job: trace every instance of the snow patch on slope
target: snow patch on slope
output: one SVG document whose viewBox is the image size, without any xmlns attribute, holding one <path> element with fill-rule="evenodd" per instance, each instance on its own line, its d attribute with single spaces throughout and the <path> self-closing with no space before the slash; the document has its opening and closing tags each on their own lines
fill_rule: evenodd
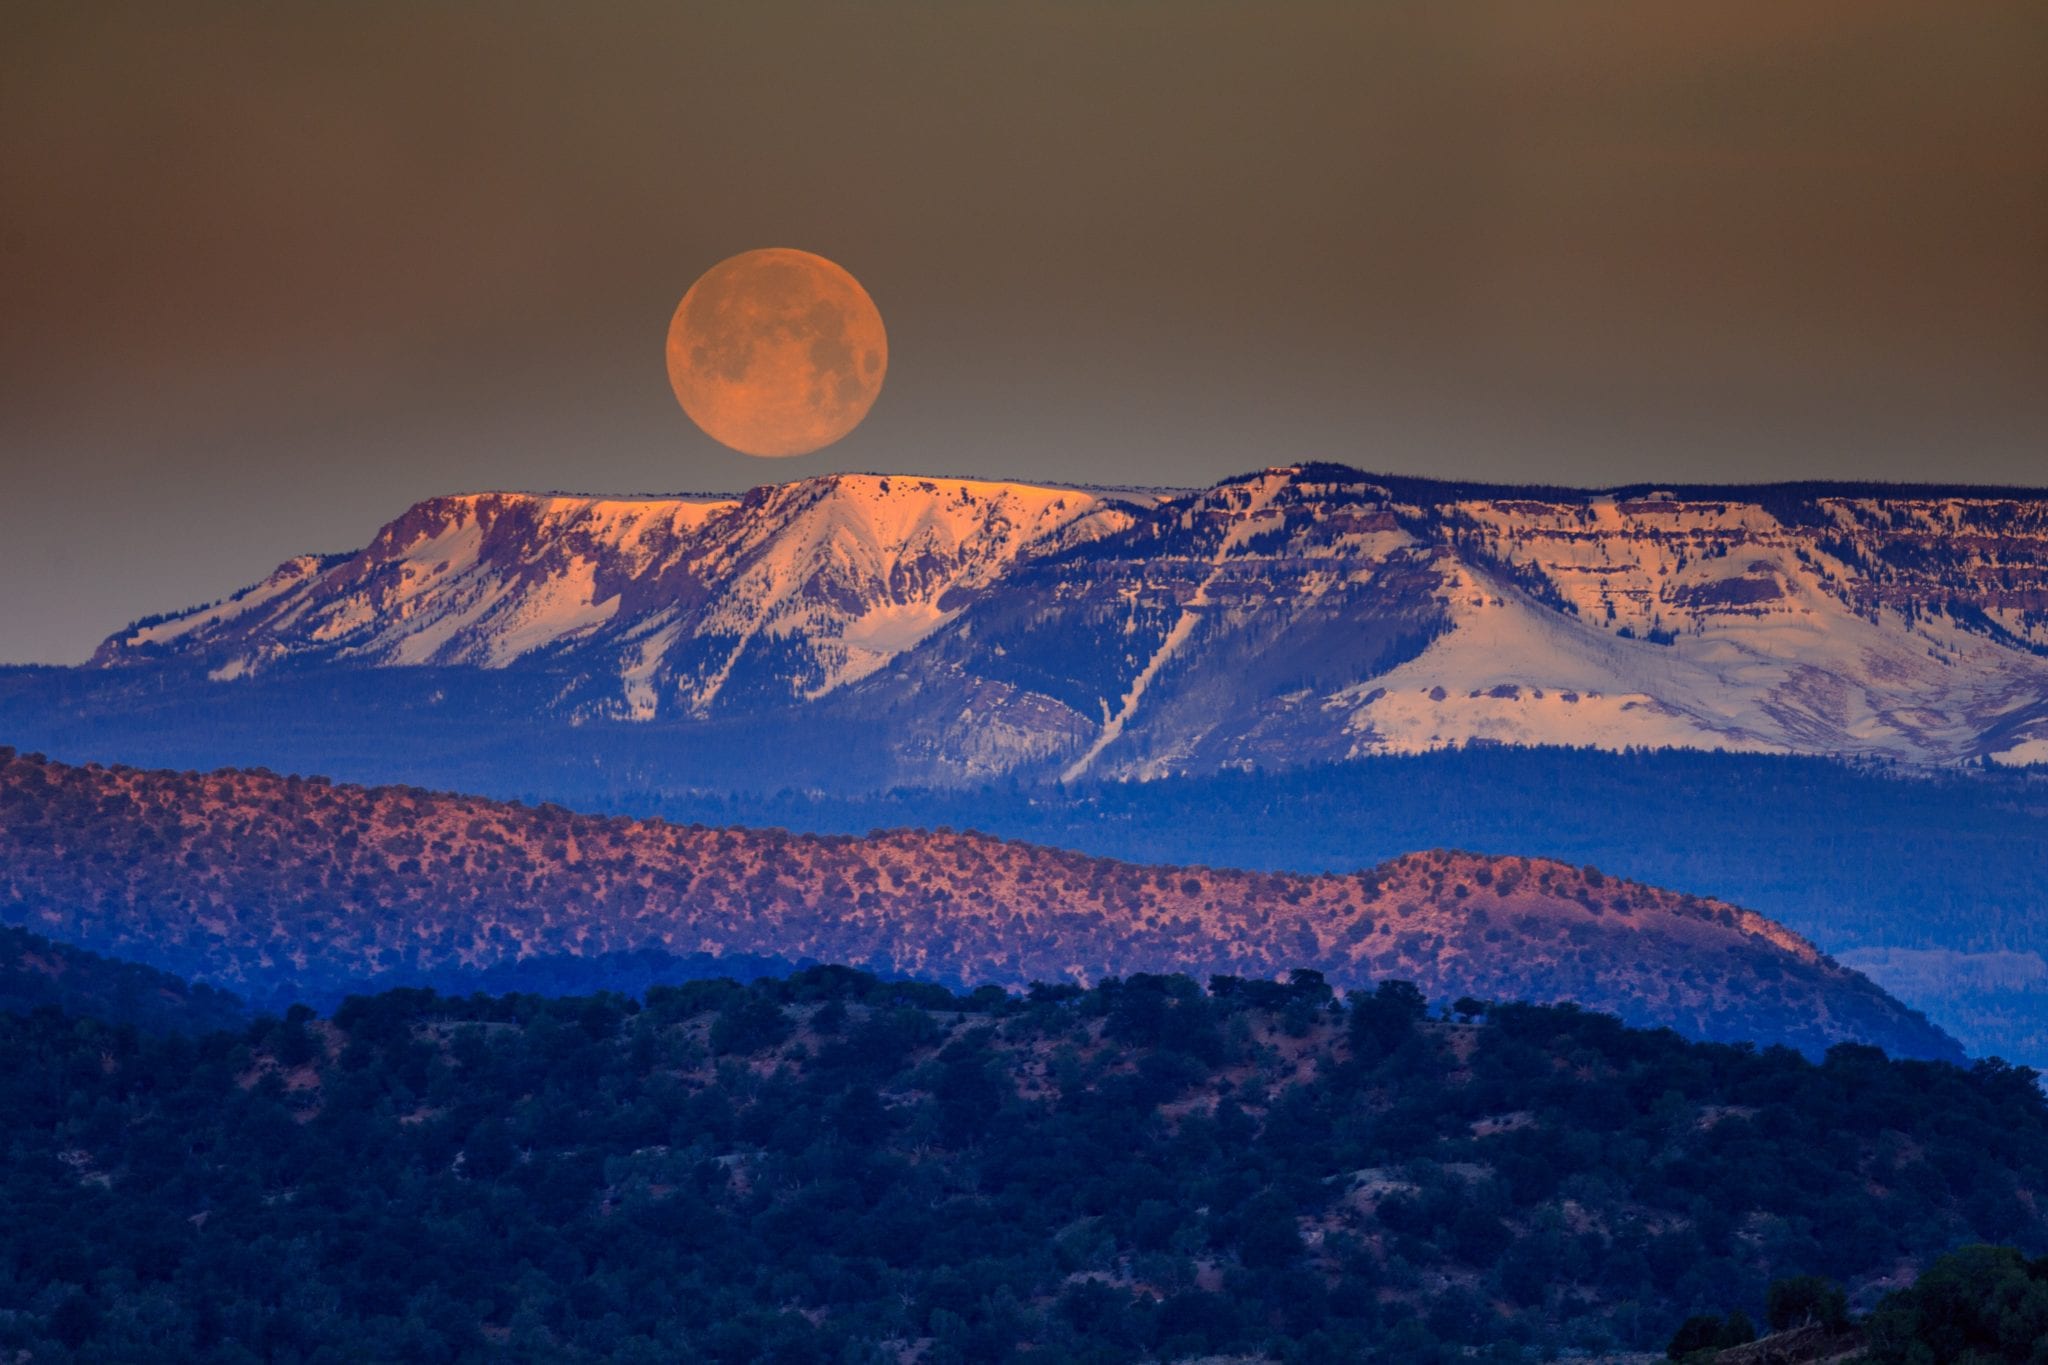
<svg viewBox="0 0 2048 1365">
<path fill-rule="evenodd" d="M 320 558 L 308 555 L 289 559 L 262 581 L 215 605 L 178 614 L 148 626 L 133 630 L 124 638 L 136 645 L 162 645 L 199 632 L 217 624 L 252 612 L 301 587 L 318 575 L 321 569 Z"/>
<path fill-rule="evenodd" d="M 2027 766 L 2048 764 L 2048 738 L 2033 738 L 1990 755 L 1995 761 L 2011 766 Z"/>
<path fill-rule="evenodd" d="M 1804 565 L 1770 551 L 1755 551 L 1739 572 L 1771 581 L 1770 596 L 1737 609 L 1662 616 L 1680 628 L 1666 644 L 1622 637 L 1603 623 L 1555 610 L 1480 571 L 1461 567 L 1446 581 L 1453 628 L 1416 658 L 1373 681 L 1336 692 L 1326 705 L 1346 717 L 1353 753 L 1411 752 L 1487 741 L 1521 745 L 1666 746 L 1881 756 L 1908 761 L 1956 762 L 1969 754 L 1987 721 L 2039 700 L 2044 673 L 2031 658 L 2003 650 L 1945 620 L 1908 621 L 1892 612 L 1862 617 L 1825 587 L 1826 566 Z"/>
<path fill-rule="evenodd" d="M 968 480 L 842 475 L 769 489 L 757 515 L 722 522 L 702 563 L 706 577 L 720 581 L 720 591 L 698 626 L 698 633 L 733 637 L 737 642 L 718 669 L 700 683 L 681 686 L 684 702 L 695 715 L 708 714 L 742 658 L 758 639 L 800 637 L 809 648 L 821 675 L 803 693 L 812 699 L 870 675 L 956 617 L 973 592 L 992 583 L 1023 554 L 1053 542 L 1100 535 L 1128 523 L 1128 513 L 1084 490 Z"/>
<path fill-rule="evenodd" d="M 1100 755 L 1123 734 L 1151 684 L 1192 635 L 1210 603 L 1210 594 L 1228 559 L 1254 535 L 1281 523 L 1279 518 L 1268 519 L 1263 514 L 1288 481 L 1293 471 L 1269 471 L 1264 477 L 1218 492 L 1231 501 L 1232 523 L 1209 562 L 1208 573 L 1197 586 L 1174 623 L 1141 670 L 1136 674 L 1114 714 L 1107 716 L 1094 741 L 1062 772 L 1062 781 L 1074 782 L 1084 775 Z M 1241 487 L 1245 495 L 1240 504 L 1234 495 Z"/>
</svg>

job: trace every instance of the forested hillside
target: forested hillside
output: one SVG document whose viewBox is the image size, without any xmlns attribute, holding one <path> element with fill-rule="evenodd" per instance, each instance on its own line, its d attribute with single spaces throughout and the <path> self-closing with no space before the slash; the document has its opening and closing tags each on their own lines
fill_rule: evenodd
<svg viewBox="0 0 2048 1365">
<path fill-rule="evenodd" d="M 1052 788 L 994 785 L 967 791 L 904 790 L 864 798 L 692 793 L 654 788 L 582 793 L 586 808 L 679 820 L 778 826 L 824 834 L 939 823 L 1131 861 L 1208 863 L 1263 870 L 1350 871 L 1416 848 L 1445 846 L 1559 859 L 1748 906 L 1786 924 L 1937 1020 L 1975 1053 L 2046 1065 L 2048 1061 L 2048 769 L 1906 774 L 1806 758 L 1690 752 L 1600 752 L 1478 748 L 1282 772 Z M 561 786 L 538 784 L 515 791 L 560 793 Z"/>
<path fill-rule="evenodd" d="M 815 768 L 791 776 L 746 766 L 748 752 L 789 741 L 770 717 L 677 740 L 657 727 L 622 735 L 597 726 L 555 734 L 522 730 L 516 758 L 493 749 L 488 735 L 546 697 L 526 675 L 396 670 L 322 675 L 315 693 L 289 705 L 262 679 L 244 680 L 189 730 L 162 723 L 154 682 L 122 674 L 0 669 L 0 736 L 69 759 L 189 768 L 255 763 L 362 783 L 401 782 L 613 814 L 835 833 L 943 824 L 1135 862 L 1189 863 L 1302 872 L 1357 870 L 1419 848 L 1447 847 L 1552 858 L 1747 906 L 1782 922 L 1873 977 L 1963 1041 L 1970 1051 L 2048 1066 L 2048 819 L 2048 768 L 1909 774 L 1809 758 L 1723 753 L 1498 748 L 1375 758 L 1316 768 L 1060 787 L 997 783 L 956 790 L 904 790 L 854 798 L 801 795 L 862 767 L 870 736 L 849 731 L 813 753 Z M 354 714 L 361 722 L 339 739 L 306 719 Z M 1885 949 L 1940 953 L 1895 973 Z M 2037 959 L 2031 979 L 2014 972 L 2005 952 Z M 313 679 L 293 673 L 274 685 L 311 688 Z"/>
<path fill-rule="evenodd" d="M 494 968 L 521 959 L 645 952 L 843 962 L 956 982 L 1086 981 L 1143 970 L 1272 977 L 1298 966 L 1324 971 L 1341 987 L 1392 975 L 1415 981 L 1430 995 L 1573 1001 L 1700 1037 L 1788 1042 L 1816 1055 L 1837 1040 L 1865 1041 L 1899 1054 L 1960 1059 L 1955 1041 L 1782 926 L 1742 909 L 1545 860 L 1432 852 L 1408 855 L 1358 875 L 1315 877 L 1124 863 L 944 829 L 834 838 L 594 817 L 401 788 L 367 789 L 258 772 L 187 774 L 64 766 L 0 750 L 0 916 L 91 947 L 272 996 L 331 991 L 350 982 Z"/>
<path fill-rule="evenodd" d="M 110 959 L 12 927 L 0 927 L 0 1012 L 24 1013 L 47 1008 L 149 1030 L 196 1033 L 240 1026 L 248 1017 L 242 1002 L 233 995 L 133 963 Z"/>
<path fill-rule="evenodd" d="M 642 1007 L 620 997 L 447 999 L 403 990 L 192 1042 L 43 1014 L 0 1018 L 0 1106 L 10 1157 L 0 1173 L 0 1343 L 29 1361 L 548 1362 L 1119 1362 L 1231 1355 L 1251 1360 L 1512 1361 L 1573 1349 L 1661 1349 L 1688 1316 L 1738 1308 L 1761 1322 L 1772 1281 L 1810 1273 L 1842 1282 L 1859 1311 L 1944 1251 L 1977 1240 L 2047 1244 L 2048 1110 L 2030 1072 L 1903 1061 L 1844 1045 L 1816 1065 L 1789 1051 L 1697 1044 L 1572 1009 L 1458 1002 L 1459 1021 L 1430 1019 L 1413 987 L 1391 982 L 1342 1003 L 1311 973 L 1285 983 L 1136 977 L 1096 987 L 969 995 L 821 967 L 781 981 L 655 989 Z"/>
</svg>

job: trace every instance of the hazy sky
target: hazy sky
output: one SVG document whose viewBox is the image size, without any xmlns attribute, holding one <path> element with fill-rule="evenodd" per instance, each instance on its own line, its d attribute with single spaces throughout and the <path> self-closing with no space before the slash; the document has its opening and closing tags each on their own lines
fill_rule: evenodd
<svg viewBox="0 0 2048 1365">
<path fill-rule="evenodd" d="M 419 496 L 488 486 L 625 492 L 734 487 L 841 468 L 1179 484 L 1316 456 L 1411 473 L 1572 482 L 1838 477 L 2048 482 L 2048 9 L 2036 0 L 1661 3 L 1657 0 L 945 3 L 116 5 L 9 0 L 0 31 L 0 661 L 73 661 L 130 617 L 221 596 L 295 552 L 352 548 Z M 863 428 L 820 455 L 770 463 L 724 452 L 682 416 L 663 376 L 663 335 L 677 298 L 703 268 L 740 249 L 794 245 L 837 259 L 865 283 L 890 327 L 890 382 Z"/>
</svg>

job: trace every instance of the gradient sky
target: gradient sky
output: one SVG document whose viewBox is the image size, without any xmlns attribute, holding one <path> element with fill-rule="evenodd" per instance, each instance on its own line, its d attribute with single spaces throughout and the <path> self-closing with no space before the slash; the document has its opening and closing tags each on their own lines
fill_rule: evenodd
<svg viewBox="0 0 2048 1365">
<path fill-rule="evenodd" d="M 0 27 L 0 661 L 73 661 L 128 618 L 222 596 L 295 552 L 352 548 L 419 496 L 489 486 L 623 492 L 735 487 L 843 468 L 1179 485 L 1308 457 L 1421 474 L 1568 482 L 1839 477 L 2048 483 L 2048 9 L 2035 0 L 1658 3 L 1653 0 L 1011 3 L 456 5 L 79 4 L 13 0 Z M 702 269 L 737 250 L 794 245 L 837 259 L 868 287 L 891 328 L 890 383 L 863 428 L 815 457 L 756 462 L 716 447 L 681 415 L 663 373 L 663 333 L 678 297 Z"/>
</svg>

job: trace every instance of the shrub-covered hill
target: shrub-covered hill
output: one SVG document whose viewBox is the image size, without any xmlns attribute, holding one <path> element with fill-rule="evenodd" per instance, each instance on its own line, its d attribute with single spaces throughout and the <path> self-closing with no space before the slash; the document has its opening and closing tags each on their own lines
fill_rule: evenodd
<svg viewBox="0 0 2048 1365">
<path fill-rule="evenodd" d="M 172 1030 L 195 1033 L 242 1027 L 249 1017 L 242 1001 L 226 992 L 195 984 L 141 965 L 110 959 L 16 928 L 0 927 L 0 1012 L 21 1013 L 47 1008 L 154 1031 Z"/>
<path fill-rule="evenodd" d="M 1745 910 L 1542 860 L 1436 852 L 1410 855 L 1357 875 L 1319 877 L 1126 864 L 946 829 L 830 838 L 597 817 L 403 788 L 367 789 L 256 771 L 189 774 L 61 765 L 0 749 L 0 919 L 255 993 L 319 993 L 352 981 L 494 967 L 521 957 L 658 951 L 845 962 L 945 980 L 1025 985 L 1155 970 L 1270 977 L 1297 965 L 1321 970 L 1341 986 L 1390 976 L 1416 981 L 1429 995 L 1573 1001 L 1701 1038 L 1782 1041 L 1814 1054 L 1849 1039 L 1902 1055 L 1961 1059 L 1948 1035 L 1780 925 Z"/>
<path fill-rule="evenodd" d="M 2048 1256 L 2029 1259 L 2016 1247 L 1965 1245 L 1940 1257 L 1911 1284 L 1888 1293 L 1862 1322 L 1851 1317 L 1842 1289 L 1818 1277 L 1802 1276 L 1773 1283 L 1768 1296 L 1771 1336 L 1750 1340 L 1754 1325 L 1744 1311 L 1698 1315 L 1684 1323 L 1667 1347 L 1666 1357 L 1688 1365 L 1986 1365 L 2006 1362 L 2027 1365 L 2048 1359 Z"/>
<path fill-rule="evenodd" d="M 1788 1050 L 1694 1043 L 1567 1007 L 1499 1006 L 1476 1025 L 1427 1019 L 1418 992 L 1398 982 L 1340 1004 L 1312 973 L 1281 983 L 1138 977 L 1094 987 L 951 996 L 942 988 L 820 967 L 781 981 L 702 982 L 626 997 L 450 999 L 411 989 L 352 1000 L 326 1020 L 304 1010 L 194 1042 L 43 1015 L 0 1019 L 0 1107 L 10 1159 L 0 1169 L 0 1347 L 36 1360 L 686 1362 L 1113 1362 L 1232 1355 L 1297 1361 L 1519 1359 L 1568 1348 L 1660 1350 L 1687 1316 L 1739 1306 L 1760 1317 L 1768 1283 L 1798 1273 L 1842 1280 L 1860 1308 L 1950 1247 L 1989 1238 L 2038 1249 L 2048 1240 L 2048 1111 L 2029 1071 L 1894 1060 L 1850 1044 L 1815 1064 Z"/>
</svg>

